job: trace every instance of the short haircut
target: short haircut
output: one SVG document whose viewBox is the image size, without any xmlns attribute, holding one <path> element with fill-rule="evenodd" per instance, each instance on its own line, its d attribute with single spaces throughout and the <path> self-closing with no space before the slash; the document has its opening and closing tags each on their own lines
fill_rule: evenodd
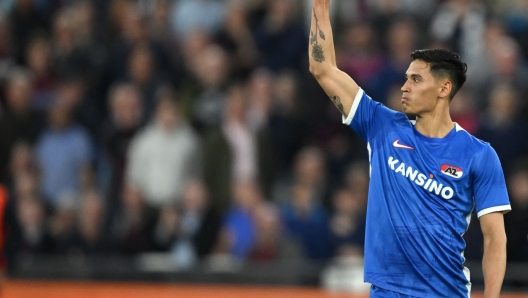
<svg viewBox="0 0 528 298">
<path fill-rule="evenodd" d="M 436 78 L 446 78 L 450 80 L 453 86 L 450 95 L 450 100 L 452 100 L 455 95 L 460 89 L 466 81 L 467 64 L 461 61 L 460 56 L 456 53 L 443 49 L 424 49 L 411 52 L 411 56 L 412 60 L 420 60 L 429 64 L 431 74 Z"/>
</svg>

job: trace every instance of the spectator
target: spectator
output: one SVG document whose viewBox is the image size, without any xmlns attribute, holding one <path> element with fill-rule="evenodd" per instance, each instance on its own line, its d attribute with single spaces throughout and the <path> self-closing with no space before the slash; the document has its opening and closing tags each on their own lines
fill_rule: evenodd
<svg viewBox="0 0 528 298">
<path fill-rule="evenodd" d="M 525 97 L 528 93 L 528 88 L 525 83 L 528 79 L 528 69 L 526 66 L 526 62 L 523 58 L 519 45 L 514 39 L 508 36 L 499 36 L 496 41 L 491 40 L 493 43 L 490 49 L 491 55 L 490 60 L 494 64 L 490 70 L 491 76 L 490 81 L 486 82 L 489 90 L 489 86 L 494 86 L 492 82 L 499 81 L 510 84 L 515 88 Z"/>
<path fill-rule="evenodd" d="M 46 207 L 38 189 L 38 179 L 34 162 L 32 155 L 32 149 L 25 142 L 15 145 L 10 163 L 10 168 L 13 179 L 13 184 L 11 188 L 11 195 L 8 204 L 12 209 L 14 215 L 10 215 L 15 219 L 8 222 L 9 228 L 9 242 L 15 256 L 26 254 L 53 253 L 54 247 L 54 243 L 48 229 L 46 214 Z"/>
<path fill-rule="evenodd" d="M 40 129 L 41 123 L 40 115 L 31 107 L 31 97 L 32 89 L 29 75 L 25 70 L 17 69 L 12 71 L 7 85 L 6 98 L 7 109 L 0 118 L 0 145 L 0 182 L 5 183 L 9 183 L 8 172 L 8 162 L 10 159 L 11 151 L 14 144 L 20 141 L 26 141 L 30 143 L 34 142 L 38 135 Z"/>
<path fill-rule="evenodd" d="M 292 187 L 292 198 L 282 206 L 282 215 L 288 236 L 296 240 L 302 250 L 304 258 L 311 260 L 325 260 L 332 256 L 330 241 L 329 221 L 328 214 L 317 199 L 315 185 L 304 182 L 297 182 Z"/>
<path fill-rule="evenodd" d="M 242 85 L 234 84 L 228 91 L 227 100 L 223 122 L 220 128 L 208 134 L 205 141 L 204 170 L 204 177 L 206 184 L 211 191 L 214 208 L 219 212 L 225 212 L 230 205 L 231 191 L 230 187 L 234 181 L 245 180 L 256 181 L 265 195 L 269 194 L 273 175 L 273 160 L 268 134 L 264 131 L 253 131 L 248 122 L 247 113 L 247 104 L 245 91 Z"/>
<path fill-rule="evenodd" d="M 373 84 L 375 80 L 380 74 L 384 66 L 384 59 L 379 47 L 376 32 L 369 23 L 363 22 L 355 22 L 346 27 L 343 35 L 343 39 L 336 48 L 337 62 L 341 69 L 352 77 L 354 77 L 358 84 L 362 86 L 368 94 L 375 93 Z"/>
<path fill-rule="evenodd" d="M 92 147 L 91 142 L 85 130 L 80 126 L 73 122 L 71 109 L 64 103 L 57 101 L 48 113 L 48 128 L 43 132 L 38 141 L 35 148 L 38 163 L 42 172 L 42 184 L 41 188 L 47 202 L 50 206 L 55 207 L 62 193 L 67 192 L 77 193 L 87 186 L 87 180 L 91 175 Z"/>
<path fill-rule="evenodd" d="M 508 181 L 510 198 L 511 198 L 512 210 L 511 214 L 505 216 L 505 226 L 508 239 L 507 251 L 508 255 L 508 261 L 524 262 L 528 262 L 528 222 L 527 218 L 528 214 L 528 164 L 526 160 L 519 160 L 515 167 L 510 174 Z"/>
<path fill-rule="evenodd" d="M 226 213 L 216 249 L 216 254 L 220 253 L 228 254 L 238 260 L 244 260 L 248 257 L 255 245 L 257 237 L 256 216 L 257 211 L 264 201 L 264 197 L 256 184 L 250 181 L 243 180 L 234 182 L 233 187 L 233 202 L 232 206 Z"/>
<path fill-rule="evenodd" d="M 112 225 L 112 233 L 117 251 L 124 254 L 135 254 L 154 250 L 153 236 L 152 237 L 158 214 L 158 212 L 153 208 L 145 205 L 143 195 L 139 189 L 133 185 L 128 184 L 123 187 L 121 197 L 120 208 L 114 213 Z"/>
<path fill-rule="evenodd" d="M 56 203 L 49 219 L 50 223 L 50 233 L 53 239 L 54 247 L 54 254 L 63 254 L 68 253 L 75 234 L 78 210 L 79 206 L 79 199 L 76 194 L 66 192 L 61 194 Z"/>
<path fill-rule="evenodd" d="M 179 219 L 177 237 L 175 241 L 171 243 L 170 251 L 173 256 L 176 267 L 181 268 L 189 268 L 199 260 L 210 254 L 213 248 L 216 243 L 220 226 L 220 218 L 210 205 L 210 200 L 208 192 L 203 182 L 196 180 L 188 183 L 185 190 L 179 210 Z"/>
<path fill-rule="evenodd" d="M 303 107 L 300 103 L 299 89 L 300 79 L 293 71 L 284 71 L 277 75 L 273 81 L 273 100 L 268 122 L 271 140 L 276 158 L 275 157 L 276 164 L 274 168 L 277 172 L 277 178 L 284 179 L 287 175 L 293 164 L 294 156 L 300 149 L 305 138 L 306 131 L 309 126 L 305 118 L 306 111 L 303 111 Z"/>
<path fill-rule="evenodd" d="M 170 43 L 174 42 L 175 37 L 173 35 L 171 30 L 170 17 L 170 13 L 173 3 L 169 0 L 158 0 L 154 1 L 142 1 L 151 5 L 151 9 L 147 12 L 150 18 L 148 23 L 149 31 L 149 35 L 153 36 L 154 40 L 160 43 Z"/>
<path fill-rule="evenodd" d="M 16 236 L 18 241 L 17 246 L 17 254 L 33 254 L 52 253 L 54 248 L 53 240 L 48 232 L 46 223 L 45 212 L 45 208 L 42 202 L 38 198 L 32 197 L 21 197 L 17 199 L 17 217 L 20 230 L 20 234 Z"/>
<path fill-rule="evenodd" d="M 32 106 L 40 110 L 47 110 L 51 104 L 54 91 L 57 86 L 57 77 L 52 67 L 50 55 L 50 48 L 49 41 L 43 36 L 38 36 L 30 41 L 26 53 L 26 58 L 28 67 L 32 74 Z"/>
<path fill-rule="evenodd" d="M 71 254 L 92 255 L 97 255 L 108 254 L 112 252 L 113 248 L 108 238 L 108 234 L 104 232 L 106 225 L 106 217 L 104 199 L 100 193 L 93 189 L 89 189 L 84 191 L 81 195 L 77 218 L 76 228 L 66 251 Z"/>
<path fill-rule="evenodd" d="M 95 48 L 93 47 L 97 45 L 94 36 L 93 30 L 94 24 L 94 8 L 92 2 L 83 0 L 84 1 L 74 1 L 72 6 L 73 14 L 75 15 L 76 27 L 74 28 L 76 37 L 80 45 L 84 47 Z"/>
<path fill-rule="evenodd" d="M 290 201 L 293 196 L 294 185 L 306 185 L 305 189 L 309 189 L 313 200 L 318 204 L 325 204 L 328 208 L 330 205 L 327 201 L 328 186 L 326 164 L 324 152 L 318 148 L 309 146 L 301 149 L 295 157 L 292 176 L 284 182 L 284 184 L 277 185 L 275 191 L 275 201 L 279 204 L 283 204 Z"/>
<path fill-rule="evenodd" d="M 528 59 L 528 1 L 516 1 L 508 2 L 504 3 L 503 1 L 494 1 L 498 4 L 509 4 L 509 8 L 505 10 L 503 15 L 505 20 L 506 25 L 509 31 L 515 39 L 519 42 L 521 47 L 524 54 L 524 60 Z"/>
<path fill-rule="evenodd" d="M 387 46 L 387 57 L 382 69 L 379 74 L 375 79 L 372 97 L 377 100 L 383 103 L 387 103 L 389 88 L 394 85 L 401 87 L 404 82 L 404 77 L 400 74 L 405 73 L 411 61 L 410 54 L 417 46 L 417 35 L 416 24 L 410 19 L 401 19 L 392 22 L 388 30 L 386 38 Z"/>
<path fill-rule="evenodd" d="M 466 1 L 450 0 L 441 4 L 432 18 L 430 30 L 431 36 L 436 40 L 443 42 L 451 49 L 458 53 L 468 61 L 469 69 L 473 66 L 477 67 L 479 62 L 483 60 L 485 49 L 485 43 L 486 17 L 487 11 L 485 5 L 479 1 L 473 0 Z"/>
<path fill-rule="evenodd" d="M 48 30 L 48 20 L 46 20 L 45 16 L 36 6 L 35 1 L 29 0 L 16 0 L 16 2 L 10 13 L 9 18 L 11 32 L 10 36 L 13 38 L 14 52 L 17 64 L 25 65 L 26 62 L 24 58 L 24 54 L 32 34 L 39 30 L 44 31 Z"/>
<path fill-rule="evenodd" d="M 141 95 L 143 99 L 143 110 L 147 116 L 151 116 L 154 111 L 156 92 L 164 83 L 163 77 L 159 71 L 157 71 L 153 51 L 148 44 L 139 44 L 133 47 L 129 57 L 127 79 L 141 91 Z"/>
<path fill-rule="evenodd" d="M 95 105 L 92 97 L 89 97 L 87 90 L 88 86 L 84 80 L 80 78 L 73 77 L 59 81 L 56 89 L 54 101 L 61 101 L 66 107 L 72 111 L 72 116 L 78 124 L 86 128 L 92 137 L 94 136 L 103 118 L 102 114 Z"/>
<path fill-rule="evenodd" d="M 9 163 L 9 172 L 11 180 L 8 186 L 10 190 L 14 191 L 15 196 L 28 197 L 38 197 L 40 192 L 39 191 L 38 171 L 34 155 L 33 149 L 29 144 L 22 142 L 16 144 L 13 148 L 10 162 Z"/>
<path fill-rule="evenodd" d="M 234 75 L 247 76 L 257 63 L 259 57 L 259 53 L 255 43 L 248 17 L 250 16 L 247 8 L 247 4 L 241 2 L 233 1 L 229 4 L 223 26 L 213 39 L 227 51 L 231 62 Z"/>
<path fill-rule="evenodd" d="M 504 171 L 507 172 L 517 158 L 521 157 L 528 147 L 528 138 L 525 132 L 526 126 L 525 120 L 519 118 L 519 113 L 522 109 L 522 104 L 520 101 L 518 92 L 512 85 L 497 83 L 494 87 L 490 95 L 489 104 L 484 115 L 485 119 L 476 135 L 479 138 L 490 143 L 497 153 L 501 162 Z"/>
<path fill-rule="evenodd" d="M 157 210 L 159 214 L 154 230 L 152 234 L 154 243 L 157 250 L 162 251 L 168 251 L 170 247 L 170 244 L 174 243 L 177 239 L 180 226 L 180 218 L 176 206 L 172 205 L 165 205 L 161 210 Z M 195 262 L 194 255 L 190 255 L 186 255 L 187 262 Z"/>
<path fill-rule="evenodd" d="M 115 17 L 115 21 L 119 31 L 119 36 L 113 42 L 111 46 L 108 50 L 108 58 L 106 61 L 99 88 L 99 94 L 106 94 L 109 86 L 113 85 L 116 81 L 129 79 L 133 76 L 131 72 L 132 64 L 132 60 L 136 60 L 135 71 L 139 71 L 139 75 L 150 79 L 147 67 L 154 72 L 149 74 L 155 77 L 172 73 L 173 64 L 167 53 L 167 49 L 157 42 L 150 38 L 148 30 L 147 19 L 145 15 L 142 15 L 137 5 L 132 1 L 114 1 Z M 131 55 L 134 49 L 140 49 L 137 54 L 139 59 L 132 59 Z M 150 57 L 147 57 L 145 50 L 149 52 Z"/>
<path fill-rule="evenodd" d="M 468 73 L 469 85 L 475 97 L 482 100 L 476 102 L 479 109 L 484 110 L 486 102 L 484 99 L 488 97 L 497 81 L 509 83 L 519 90 L 523 96 L 528 93 L 528 88 L 522 83 L 528 79 L 528 70 L 519 43 L 509 35 L 505 26 L 499 19 L 492 19 L 487 24 L 485 37 L 486 45 L 485 56 L 475 65 L 471 65 L 468 69 L 472 73 Z"/>
<path fill-rule="evenodd" d="M 101 79 L 104 75 L 105 66 L 108 62 L 108 51 L 101 43 L 101 39 L 97 39 L 97 34 L 104 34 L 108 33 L 107 27 L 99 30 L 103 32 L 96 32 L 97 25 L 96 20 L 98 17 L 102 17 L 105 13 L 104 9 L 97 10 L 98 1 L 90 1 L 83 0 L 79 1 L 72 1 L 68 3 L 74 17 L 74 24 L 73 32 L 77 45 L 78 51 L 83 53 L 88 61 L 88 68 L 81 72 L 81 77 L 87 90 L 87 94 L 90 98 L 90 102 L 86 104 L 91 108 L 95 110 L 99 113 L 104 113 L 105 107 L 104 96 L 100 96 L 100 89 Z"/>
<path fill-rule="evenodd" d="M 189 181 L 182 199 L 182 203 L 180 209 L 181 221 L 180 240 L 187 241 L 191 240 L 195 256 L 202 258 L 211 253 L 213 247 L 216 242 L 219 230 L 220 222 L 219 215 L 212 209 L 210 195 L 204 183 L 199 180 Z"/>
<path fill-rule="evenodd" d="M 128 162 L 126 168 L 126 181 L 138 187 L 144 193 L 146 205 L 161 209 L 165 206 L 172 206 L 179 202 L 183 193 L 186 182 L 200 175 L 201 162 L 200 157 L 200 143 L 198 137 L 181 116 L 175 95 L 171 89 L 162 88 L 157 91 L 157 104 L 154 118 L 151 123 L 133 138 L 128 153 Z"/>
<path fill-rule="evenodd" d="M 251 75 L 247 84 L 248 112 L 247 118 L 251 129 L 257 131 L 267 129 L 273 102 L 273 73 L 266 69 L 256 69 Z"/>
<path fill-rule="evenodd" d="M 180 0 L 174 4 L 171 12 L 172 16 L 172 26 L 174 34 L 175 34 L 181 38 L 186 38 L 191 33 L 196 30 L 203 30 L 209 34 L 212 34 L 218 31 L 224 18 L 225 8 L 224 1 L 218 0 Z"/>
<path fill-rule="evenodd" d="M 111 88 L 108 96 L 110 115 L 108 119 L 104 122 L 100 129 L 99 135 L 104 146 L 105 154 L 110 167 L 109 189 L 108 193 L 110 198 L 118 198 L 123 185 L 127 155 L 131 141 L 143 124 L 145 118 L 144 114 L 141 94 L 134 84 L 118 84 Z"/>
<path fill-rule="evenodd" d="M 368 196 L 368 192 L 370 176 L 370 164 L 366 161 L 355 161 L 348 165 L 347 171 L 345 176 L 344 187 L 354 194 L 360 203 L 360 206 L 367 197 Z"/>
<path fill-rule="evenodd" d="M 401 85 L 397 84 L 396 84 L 389 87 L 385 105 L 389 108 L 396 111 L 401 112 L 402 112 L 402 101 L 401 103 L 402 98 Z"/>
<path fill-rule="evenodd" d="M 278 71 L 286 69 L 294 69 L 298 70 L 302 68 L 304 58 L 306 54 L 305 45 L 305 30 L 302 21 L 297 15 L 296 5 L 294 0 L 272 0 L 267 2 L 266 10 L 266 14 L 261 23 L 257 25 L 254 34 L 257 46 L 262 56 L 261 66 L 267 67 L 273 71 Z"/>
<path fill-rule="evenodd" d="M 418 28 L 429 23 L 431 18 L 438 8 L 438 3 L 443 1 L 433 0 L 401 0 L 397 1 L 393 0 L 373 0 L 371 1 L 366 1 L 362 4 L 368 9 L 368 14 L 363 12 L 363 16 L 367 15 L 369 20 L 372 19 L 377 28 L 382 28 L 382 32 L 386 32 L 387 27 L 390 27 L 390 23 L 402 16 L 411 17 L 418 22 Z"/>
<path fill-rule="evenodd" d="M 450 112 L 453 122 L 457 122 L 462 128 L 471 134 L 475 134 L 480 127 L 480 121 L 479 116 L 477 112 L 478 110 L 475 105 L 475 100 L 470 97 L 472 93 L 468 92 L 467 89 L 462 88 L 457 94 L 455 100 L 451 102 L 450 107 Z"/>
<path fill-rule="evenodd" d="M 361 192 L 356 193 L 344 188 L 338 190 L 333 197 L 333 212 L 330 219 L 330 227 L 332 242 L 336 256 L 363 256 L 363 251 L 365 232 L 366 206 L 366 196 L 362 196 Z"/>
<path fill-rule="evenodd" d="M 230 67 L 227 55 L 224 49 L 216 45 L 199 45 L 206 40 L 194 40 L 198 49 L 202 48 L 201 51 L 190 54 L 188 64 L 189 70 L 196 81 L 193 90 L 186 90 L 187 95 L 184 101 L 187 107 L 191 122 L 198 131 L 204 133 L 208 130 L 216 127 L 220 124 L 225 100 L 225 88 L 230 76 Z M 199 39 L 203 37 L 195 36 Z"/>
<path fill-rule="evenodd" d="M 292 239 L 288 239 L 285 234 L 282 220 L 280 210 L 270 203 L 260 205 L 255 214 L 255 218 L 256 236 L 255 243 L 251 251 L 249 258 L 254 261 L 261 262 L 266 262 L 280 260 L 294 260 L 299 259 L 302 254 L 302 251 L 298 244 Z"/>
<path fill-rule="evenodd" d="M 86 45 L 79 44 L 78 36 L 76 36 L 77 16 L 74 10 L 69 8 L 64 8 L 59 11 L 57 16 L 54 20 L 53 28 L 52 51 L 53 66 L 59 78 L 64 80 L 73 77 L 77 78 L 79 77 L 86 78 L 89 70 L 94 68 L 91 58 L 92 53 Z"/>
</svg>

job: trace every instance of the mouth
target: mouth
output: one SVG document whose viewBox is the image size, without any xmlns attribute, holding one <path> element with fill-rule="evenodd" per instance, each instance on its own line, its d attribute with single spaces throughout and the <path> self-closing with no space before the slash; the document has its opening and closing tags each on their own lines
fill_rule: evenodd
<svg viewBox="0 0 528 298">
<path fill-rule="evenodd" d="M 408 102 L 409 100 L 409 98 L 408 98 L 404 96 L 403 98 L 402 96 L 401 103 L 403 104 Z"/>
</svg>

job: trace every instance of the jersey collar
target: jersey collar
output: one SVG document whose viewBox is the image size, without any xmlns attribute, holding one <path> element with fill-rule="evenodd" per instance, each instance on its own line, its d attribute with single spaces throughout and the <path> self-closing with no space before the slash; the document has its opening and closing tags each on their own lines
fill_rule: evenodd
<svg viewBox="0 0 528 298">
<path fill-rule="evenodd" d="M 431 143 L 444 143 L 449 141 L 456 136 L 456 133 L 461 130 L 464 130 L 459 124 L 455 122 L 455 126 L 445 137 L 441 138 L 433 138 L 425 136 L 418 131 L 417 131 L 415 126 L 416 122 L 415 120 L 409 120 L 412 124 L 413 130 L 416 137 L 426 142 Z"/>
</svg>

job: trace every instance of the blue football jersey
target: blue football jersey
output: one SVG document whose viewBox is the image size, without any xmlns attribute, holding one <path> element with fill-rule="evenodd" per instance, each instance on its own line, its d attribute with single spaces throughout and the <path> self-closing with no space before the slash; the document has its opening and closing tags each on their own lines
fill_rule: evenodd
<svg viewBox="0 0 528 298">
<path fill-rule="evenodd" d="M 502 169 L 497 155 L 490 145 L 472 136 L 458 125 L 443 138 L 429 138 L 419 133 L 405 114 L 391 110 L 370 98 L 361 89 L 356 97 L 349 115 L 343 122 L 351 127 L 367 142 L 371 173 L 368 197 L 365 248 L 365 281 L 384 289 L 418 297 L 469 297 L 471 288 L 469 270 L 463 265 L 465 244 L 463 236 L 469 225 L 472 212 L 476 211 L 478 217 L 493 212 L 506 212 L 511 210 Z"/>
</svg>

